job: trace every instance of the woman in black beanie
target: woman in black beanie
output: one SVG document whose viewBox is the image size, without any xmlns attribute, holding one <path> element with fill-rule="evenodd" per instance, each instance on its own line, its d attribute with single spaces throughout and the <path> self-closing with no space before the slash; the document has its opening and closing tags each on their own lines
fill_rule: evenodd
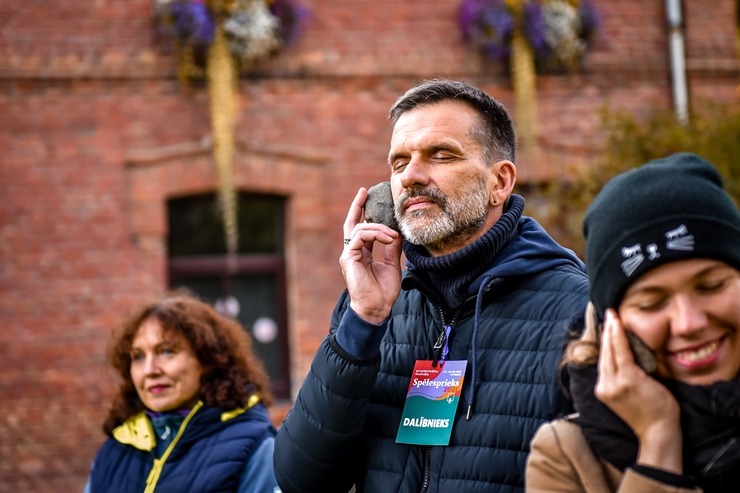
<svg viewBox="0 0 740 493">
<path fill-rule="evenodd" d="M 584 334 L 567 347 L 564 371 L 577 414 L 543 425 L 534 437 L 527 467 L 526 492 L 632 492 L 740 492 L 740 211 L 723 189 L 722 178 L 712 165 L 695 154 L 679 153 L 644 165 L 613 178 L 590 205 L 583 223 L 591 297 Z"/>
</svg>

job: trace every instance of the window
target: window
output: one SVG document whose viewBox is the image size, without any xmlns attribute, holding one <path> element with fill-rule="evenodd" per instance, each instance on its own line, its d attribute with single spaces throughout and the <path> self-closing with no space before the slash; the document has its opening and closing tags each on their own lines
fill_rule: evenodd
<svg viewBox="0 0 740 493">
<path fill-rule="evenodd" d="M 186 287 L 213 305 L 221 312 L 237 319 L 251 335 L 256 354 L 261 357 L 270 376 L 273 391 L 276 399 L 289 398 L 290 391 L 287 334 L 287 320 L 284 252 L 284 221 L 285 199 L 277 196 L 241 193 L 239 197 L 239 250 L 233 262 L 227 260 L 223 229 L 215 194 L 200 195 L 173 199 L 168 202 L 168 226 L 169 282 L 170 288 Z"/>
</svg>

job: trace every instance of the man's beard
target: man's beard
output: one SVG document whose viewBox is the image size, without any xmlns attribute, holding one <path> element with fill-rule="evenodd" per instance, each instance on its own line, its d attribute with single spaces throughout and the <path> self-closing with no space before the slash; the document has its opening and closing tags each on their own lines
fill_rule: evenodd
<svg viewBox="0 0 740 493">
<path fill-rule="evenodd" d="M 461 246 L 483 226 L 489 211 L 485 182 L 480 178 L 474 184 L 473 188 L 457 198 L 450 198 L 437 189 L 425 188 L 418 188 L 405 190 L 394 205 L 395 213 L 401 232 L 405 239 L 411 243 L 424 246 L 431 251 L 445 251 L 451 246 Z M 411 212 L 406 212 L 402 206 L 405 200 L 414 197 L 424 197 L 434 202 L 438 208 L 416 210 Z"/>
</svg>

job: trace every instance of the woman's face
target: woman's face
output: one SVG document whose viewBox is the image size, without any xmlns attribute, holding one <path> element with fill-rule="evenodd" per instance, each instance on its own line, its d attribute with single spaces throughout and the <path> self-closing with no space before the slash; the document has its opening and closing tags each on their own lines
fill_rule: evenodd
<svg viewBox="0 0 740 493">
<path fill-rule="evenodd" d="M 198 401 L 200 392 L 200 381 L 203 370 L 189 342 L 182 336 L 174 332 L 165 333 L 157 319 L 149 318 L 142 323 L 134 337 L 132 345 L 130 374 L 140 399 L 149 410 L 159 412 L 190 408 Z"/>
<path fill-rule="evenodd" d="M 619 307 L 619 314 L 625 328 L 635 333 L 656 353 L 659 375 L 694 385 L 708 385 L 719 381 L 733 379 L 740 371 L 740 271 L 720 261 L 700 259 L 692 259 L 664 264 L 647 272 L 629 287 Z"/>
</svg>

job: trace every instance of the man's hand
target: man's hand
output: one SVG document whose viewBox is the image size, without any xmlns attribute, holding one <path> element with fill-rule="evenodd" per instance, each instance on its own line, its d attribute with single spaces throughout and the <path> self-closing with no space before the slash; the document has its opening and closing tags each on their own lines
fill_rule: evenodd
<svg viewBox="0 0 740 493">
<path fill-rule="evenodd" d="M 363 206 L 367 197 L 367 189 L 360 188 L 349 209 L 343 228 L 345 243 L 339 262 L 350 297 L 350 306 L 361 319 L 377 325 L 387 318 L 400 292 L 401 278 L 401 268 L 400 261 L 402 245 L 402 237 L 398 232 L 385 225 L 377 223 L 366 223 L 363 219 Z M 383 250 L 382 260 L 375 261 L 372 250 L 377 242 Z"/>
</svg>

